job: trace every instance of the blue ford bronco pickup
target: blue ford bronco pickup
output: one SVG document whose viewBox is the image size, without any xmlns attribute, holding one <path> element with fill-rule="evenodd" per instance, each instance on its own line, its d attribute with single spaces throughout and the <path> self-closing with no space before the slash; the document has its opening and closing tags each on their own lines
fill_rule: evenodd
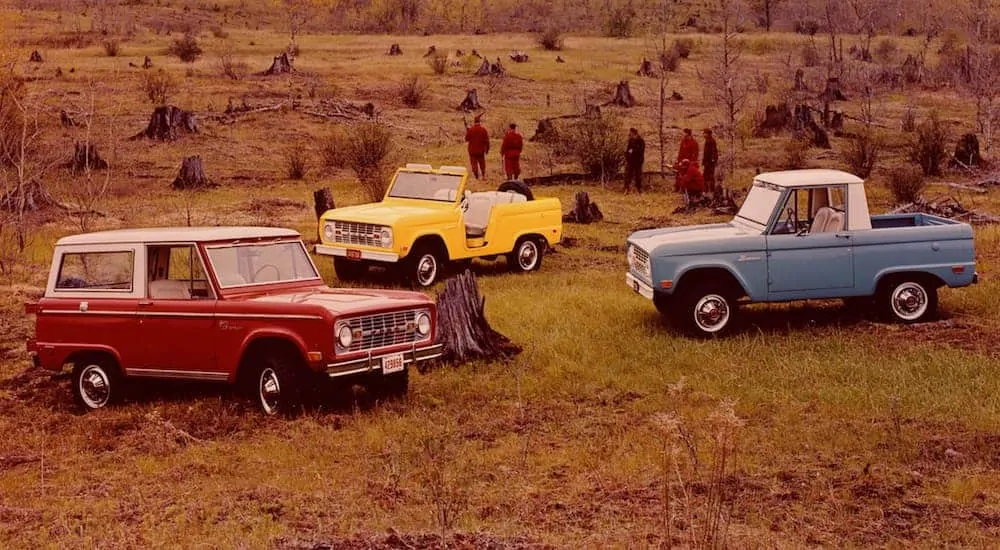
<svg viewBox="0 0 1000 550">
<path fill-rule="evenodd" d="M 775 302 L 837 298 L 873 303 L 890 318 L 903 323 L 926 321 L 936 315 L 938 287 L 963 287 L 977 282 L 972 226 L 967 224 L 923 213 L 870 216 L 863 180 L 842 171 L 811 169 L 757 174 L 737 215 L 728 223 L 654 229 L 635 232 L 627 238 L 627 286 L 654 303 L 657 309 L 680 329 L 693 336 L 719 336 L 732 331 L 738 319 L 738 303 Z"/>
</svg>

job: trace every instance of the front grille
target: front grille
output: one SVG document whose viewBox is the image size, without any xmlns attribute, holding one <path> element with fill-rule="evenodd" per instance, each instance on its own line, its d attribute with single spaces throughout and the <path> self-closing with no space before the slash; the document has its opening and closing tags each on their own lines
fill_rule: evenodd
<svg viewBox="0 0 1000 550">
<path fill-rule="evenodd" d="M 633 252 L 630 259 L 631 261 L 631 268 L 648 277 L 650 272 L 649 256 L 647 252 L 634 244 L 632 248 Z"/>
<path fill-rule="evenodd" d="M 334 221 L 334 238 L 335 242 L 344 244 L 377 247 L 381 247 L 381 240 L 379 236 L 382 226 L 374 224 L 350 222 Z"/>
<path fill-rule="evenodd" d="M 353 334 L 353 340 L 348 352 L 375 350 L 384 347 L 413 342 L 419 338 L 416 329 L 416 322 L 417 310 L 395 312 L 370 315 L 347 320 Z"/>
</svg>

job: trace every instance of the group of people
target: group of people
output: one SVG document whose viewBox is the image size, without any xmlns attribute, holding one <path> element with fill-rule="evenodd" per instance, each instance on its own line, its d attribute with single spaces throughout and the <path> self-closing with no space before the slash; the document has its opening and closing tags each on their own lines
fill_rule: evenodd
<svg viewBox="0 0 1000 550">
<path fill-rule="evenodd" d="M 481 123 L 481 115 L 476 115 L 472 126 L 468 127 L 465 138 L 468 145 L 468 152 L 472 166 L 473 174 L 477 179 L 486 177 L 486 156 L 489 152 L 490 146 L 490 140 L 488 131 Z M 506 178 L 510 180 L 520 179 L 520 157 L 523 147 L 523 137 L 517 131 L 516 123 L 511 123 L 508 128 L 501 142 L 500 153 Z"/>
<path fill-rule="evenodd" d="M 676 160 L 673 167 L 676 173 L 674 191 L 683 193 L 692 198 L 700 197 L 702 193 L 715 191 L 715 170 L 719 157 L 717 144 L 710 129 L 706 128 L 703 132 L 705 141 L 703 154 L 701 158 L 701 169 L 699 169 L 699 157 L 700 147 L 693 135 L 691 129 L 684 129 Z M 625 192 L 628 193 L 633 183 L 637 191 L 641 191 L 641 178 L 646 144 L 636 128 L 630 128 L 625 154 Z"/>
</svg>

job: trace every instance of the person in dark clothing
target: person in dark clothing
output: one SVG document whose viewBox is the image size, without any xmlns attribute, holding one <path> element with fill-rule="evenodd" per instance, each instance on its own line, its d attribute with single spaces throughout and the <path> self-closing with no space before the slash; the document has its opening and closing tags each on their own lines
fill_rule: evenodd
<svg viewBox="0 0 1000 550">
<path fill-rule="evenodd" d="M 486 176 L 486 155 L 489 150 L 489 136 L 486 128 L 481 125 L 481 115 L 476 115 L 474 119 L 474 124 L 467 129 L 465 140 L 468 144 L 468 152 L 474 176 L 478 179 Z"/>
<path fill-rule="evenodd" d="M 711 129 L 705 128 L 703 131 L 705 138 L 702 161 L 704 183 L 706 192 L 714 192 L 716 187 L 715 182 L 715 171 L 718 161 L 718 148 Z"/>
<path fill-rule="evenodd" d="M 629 192 L 630 183 L 634 181 L 636 190 L 641 193 L 641 178 L 644 161 L 645 143 L 643 139 L 639 134 L 637 129 L 633 127 L 629 131 L 629 136 L 625 153 L 625 193 Z"/>
</svg>

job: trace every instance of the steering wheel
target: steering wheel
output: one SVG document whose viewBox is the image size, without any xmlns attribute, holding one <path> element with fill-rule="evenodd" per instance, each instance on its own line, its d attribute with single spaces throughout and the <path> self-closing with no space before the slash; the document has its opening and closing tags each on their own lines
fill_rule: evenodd
<svg viewBox="0 0 1000 550">
<path fill-rule="evenodd" d="M 264 264 L 254 272 L 251 278 L 251 282 L 257 282 L 257 278 L 260 273 L 266 268 L 270 268 L 274 269 L 276 276 L 276 280 L 280 278 L 280 271 L 278 267 L 273 264 Z"/>
<path fill-rule="evenodd" d="M 799 229 L 795 213 L 793 208 L 789 207 L 786 209 L 788 217 L 787 225 L 791 231 L 791 233 L 797 233 Z"/>
<path fill-rule="evenodd" d="M 464 213 L 468 212 L 469 204 L 468 196 L 463 196 L 460 202 L 460 210 Z"/>
</svg>

